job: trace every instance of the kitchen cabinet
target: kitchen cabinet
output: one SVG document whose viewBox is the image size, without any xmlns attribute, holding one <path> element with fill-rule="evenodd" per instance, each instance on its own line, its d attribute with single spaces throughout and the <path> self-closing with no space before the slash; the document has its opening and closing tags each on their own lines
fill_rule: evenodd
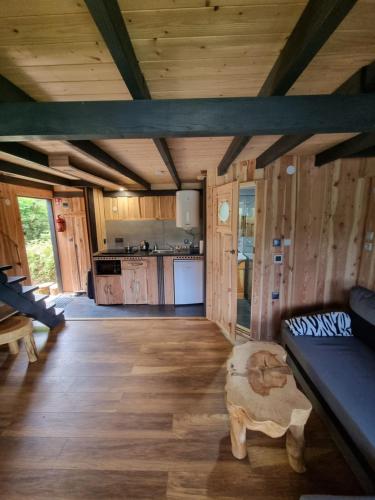
<svg viewBox="0 0 375 500">
<path fill-rule="evenodd" d="M 120 275 L 115 276 L 96 276 L 96 286 L 95 290 L 96 294 L 96 303 L 101 305 L 118 304 L 123 304 L 123 297 L 122 280 Z"/>
<path fill-rule="evenodd" d="M 176 199 L 174 195 L 169 196 L 125 197 L 111 198 L 113 197 L 104 197 L 104 214 L 105 220 L 175 220 L 176 212 Z"/>
<path fill-rule="evenodd" d="M 122 267 L 123 298 L 123 304 L 148 304 L 147 281 L 147 261 L 141 260 L 129 260 L 123 262 Z"/>
</svg>

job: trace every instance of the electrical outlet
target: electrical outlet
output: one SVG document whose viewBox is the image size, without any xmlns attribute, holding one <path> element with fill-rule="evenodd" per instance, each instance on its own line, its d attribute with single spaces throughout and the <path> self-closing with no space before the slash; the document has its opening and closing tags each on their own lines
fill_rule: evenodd
<svg viewBox="0 0 375 500">
<path fill-rule="evenodd" d="M 284 257 L 283 254 L 274 254 L 273 257 L 273 263 L 276 264 L 283 264 Z"/>
<path fill-rule="evenodd" d="M 280 295 L 279 292 L 272 292 L 272 300 L 278 300 Z"/>
<path fill-rule="evenodd" d="M 364 244 L 364 249 L 369 252 L 371 252 L 373 248 L 373 244 L 372 243 L 368 243 L 368 242 Z"/>
<path fill-rule="evenodd" d="M 374 232 L 372 231 L 370 231 L 366 233 L 366 240 L 369 241 L 373 241 L 374 237 Z"/>
<path fill-rule="evenodd" d="M 273 247 L 280 247 L 281 245 L 281 239 L 273 239 Z"/>
</svg>

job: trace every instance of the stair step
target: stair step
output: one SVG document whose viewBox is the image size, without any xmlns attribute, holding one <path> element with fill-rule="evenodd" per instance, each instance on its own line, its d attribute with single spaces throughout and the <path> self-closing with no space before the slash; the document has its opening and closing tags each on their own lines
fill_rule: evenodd
<svg viewBox="0 0 375 500">
<path fill-rule="evenodd" d="M 22 286 L 22 294 L 24 295 L 33 292 L 39 288 L 38 285 L 25 285 L 27 286 Z"/>
<path fill-rule="evenodd" d="M 34 294 L 34 302 L 37 303 L 38 303 L 47 299 L 50 296 L 47 294 Z"/>
<path fill-rule="evenodd" d="M 56 316 L 58 316 L 64 313 L 64 308 L 55 308 L 55 312 Z"/>
<path fill-rule="evenodd" d="M 0 265 L 0 271 L 5 271 L 11 269 L 12 269 L 13 266 L 11 265 Z"/>
<path fill-rule="evenodd" d="M 0 307 L 0 322 L 1 322 L 18 313 L 18 310 L 6 304 L 5 304 L 1 306 Z"/>
<path fill-rule="evenodd" d="M 56 305 L 56 303 L 52 301 L 48 302 L 46 304 L 46 310 L 48 310 L 53 309 Z"/>
<path fill-rule="evenodd" d="M 8 276 L 7 284 L 16 284 L 21 282 L 28 278 L 26 277 L 28 276 Z"/>
</svg>

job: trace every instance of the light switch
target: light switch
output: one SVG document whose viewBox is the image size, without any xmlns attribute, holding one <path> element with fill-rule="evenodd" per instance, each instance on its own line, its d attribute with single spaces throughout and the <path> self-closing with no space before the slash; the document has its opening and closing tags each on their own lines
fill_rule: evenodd
<svg viewBox="0 0 375 500">
<path fill-rule="evenodd" d="M 274 254 L 273 256 L 273 260 L 274 264 L 282 264 L 283 262 L 284 257 L 283 254 Z"/>
<path fill-rule="evenodd" d="M 291 246 L 291 239 L 284 239 L 284 243 L 283 241 L 285 247 L 287 247 Z"/>
<path fill-rule="evenodd" d="M 372 243 L 368 243 L 368 242 L 364 244 L 364 249 L 369 252 L 371 252 L 373 248 L 373 244 Z"/>
<path fill-rule="evenodd" d="M 374 232 L 372 231 L 370 231 L 366 233 L 366 240 L 369 241 L 373 241 L 374 239 Z"/>
</svg>

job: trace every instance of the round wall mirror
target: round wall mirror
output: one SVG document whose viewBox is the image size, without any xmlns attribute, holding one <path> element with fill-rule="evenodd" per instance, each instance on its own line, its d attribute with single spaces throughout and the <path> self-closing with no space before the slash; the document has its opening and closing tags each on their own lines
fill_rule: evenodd
<svg viewBox="0 0 375 500">
<path fill-rule="evenodd" d="M 230 206 L 227 200 L 220 202 L 218 211 L 219 221 L 223 223 L 225 223 L 229 220 L 230 214 Z"/>
</svg>

